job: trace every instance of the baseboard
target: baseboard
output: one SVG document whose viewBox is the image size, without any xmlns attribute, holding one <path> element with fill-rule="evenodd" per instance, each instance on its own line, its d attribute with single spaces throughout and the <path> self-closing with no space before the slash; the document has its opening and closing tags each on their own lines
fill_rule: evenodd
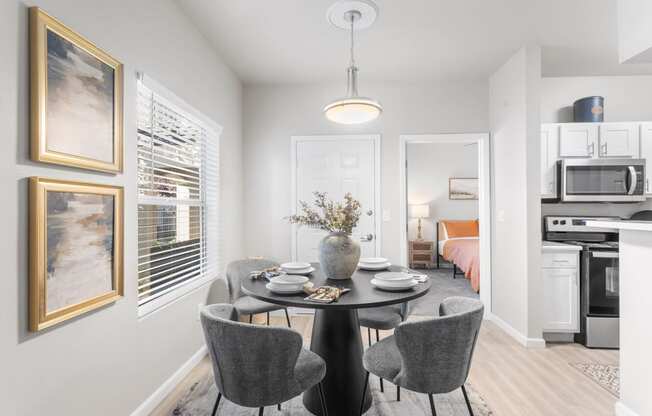
<svg viewBox="0 0 652 416">
<path fill-rule="evenodd" d="M 207 349 L 205 345 L 192 355 L 190 359 L 183 364 L 180 368 L 157 389 L 139 406 L 131 414 L 131 416 L 149 416 L 155 408 L 162 402 L 193 368 L 202 360 L 207 353 Z"/>
<path fill-rule="evenodd" d="M 520 344 L 527 348 L 534 349 L 545 348 L 546 344 L 544 339 L 540 338 L 529 338 L 522 334 L 505 321 L 499 317 L 494 314 L 487 314 L 487 319 L 491 321 L 513 338 Z"/>
<path fill-rule="evenodd" d="M 615 415 L 618 416 L 639 416 L 638 414 L 622 403 L 622 401 L 618 401 L 615 405 Z"/>
</svg>

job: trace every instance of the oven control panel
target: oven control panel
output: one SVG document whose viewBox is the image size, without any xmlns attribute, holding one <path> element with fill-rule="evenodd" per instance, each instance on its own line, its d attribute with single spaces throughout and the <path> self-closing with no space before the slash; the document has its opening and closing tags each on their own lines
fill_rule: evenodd
<svg viewBox="0 0 652 416">
<path fill-rule="evenodd" d="M 544 216 L 544 228 L 546 232 L 617 232 L 617 230 L 595 227 L 590 227 L 586 225 L 586 221 L 598 220 L 616 221 L 622 219 L 618 217 L 586 217 L 564 216 Z"/>
</svg>

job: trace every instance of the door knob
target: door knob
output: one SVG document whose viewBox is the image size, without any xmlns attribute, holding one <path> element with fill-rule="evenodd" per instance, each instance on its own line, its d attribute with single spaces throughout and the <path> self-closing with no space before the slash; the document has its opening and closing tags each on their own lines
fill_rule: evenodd
<svg viewBox="0 0 652 416">
<path fill-rule="evenodd" d="M 369 216 L 372 216 L 373 214 L 373 210 L 369 210 L 365 213 Z"/>
<path fill-rule="evenodd" d="M 373 240 L 374 236 L 373 234 L 366 234 L 368 235 L 361 236 L 360 240 L 368 242 Z"/>
</svg>

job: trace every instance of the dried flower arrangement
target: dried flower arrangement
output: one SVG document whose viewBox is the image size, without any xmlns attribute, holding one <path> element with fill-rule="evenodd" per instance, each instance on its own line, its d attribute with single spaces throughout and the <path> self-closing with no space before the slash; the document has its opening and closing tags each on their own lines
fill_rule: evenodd
<svg viewBox="0 0 652 416">
<path fill-rule="evenodd" d="M 307 226 L 320 229 L 332 233 L 343 233 L 349 235 L 357 225 L 361 215 L 360 202 L 353 198 L 350 193 L 345 194 L 343 202 L 334 202 L 327 199 L 327 193 L 318 192 L 314 192 L 315 199 L 314 206 L 322 211 L 320 212 L 311 207 L 304 201 L 300 201 L 302 213 L 286 217 L 290 223 Z"/>
</svg>

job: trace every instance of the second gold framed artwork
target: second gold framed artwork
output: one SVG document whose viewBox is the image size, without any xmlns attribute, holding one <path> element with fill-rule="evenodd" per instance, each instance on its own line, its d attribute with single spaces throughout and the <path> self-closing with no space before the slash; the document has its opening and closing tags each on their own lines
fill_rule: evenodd
<svg viewBox="0 0 652 416">
<path fill-rule="evenodd" d="M 29 284 L 30 326 L 31 331 L 38 331 L 115 301 L 123 296 L 123 188 L 99 184 L 30 177 L 30 280 Z"/>
</svg>

